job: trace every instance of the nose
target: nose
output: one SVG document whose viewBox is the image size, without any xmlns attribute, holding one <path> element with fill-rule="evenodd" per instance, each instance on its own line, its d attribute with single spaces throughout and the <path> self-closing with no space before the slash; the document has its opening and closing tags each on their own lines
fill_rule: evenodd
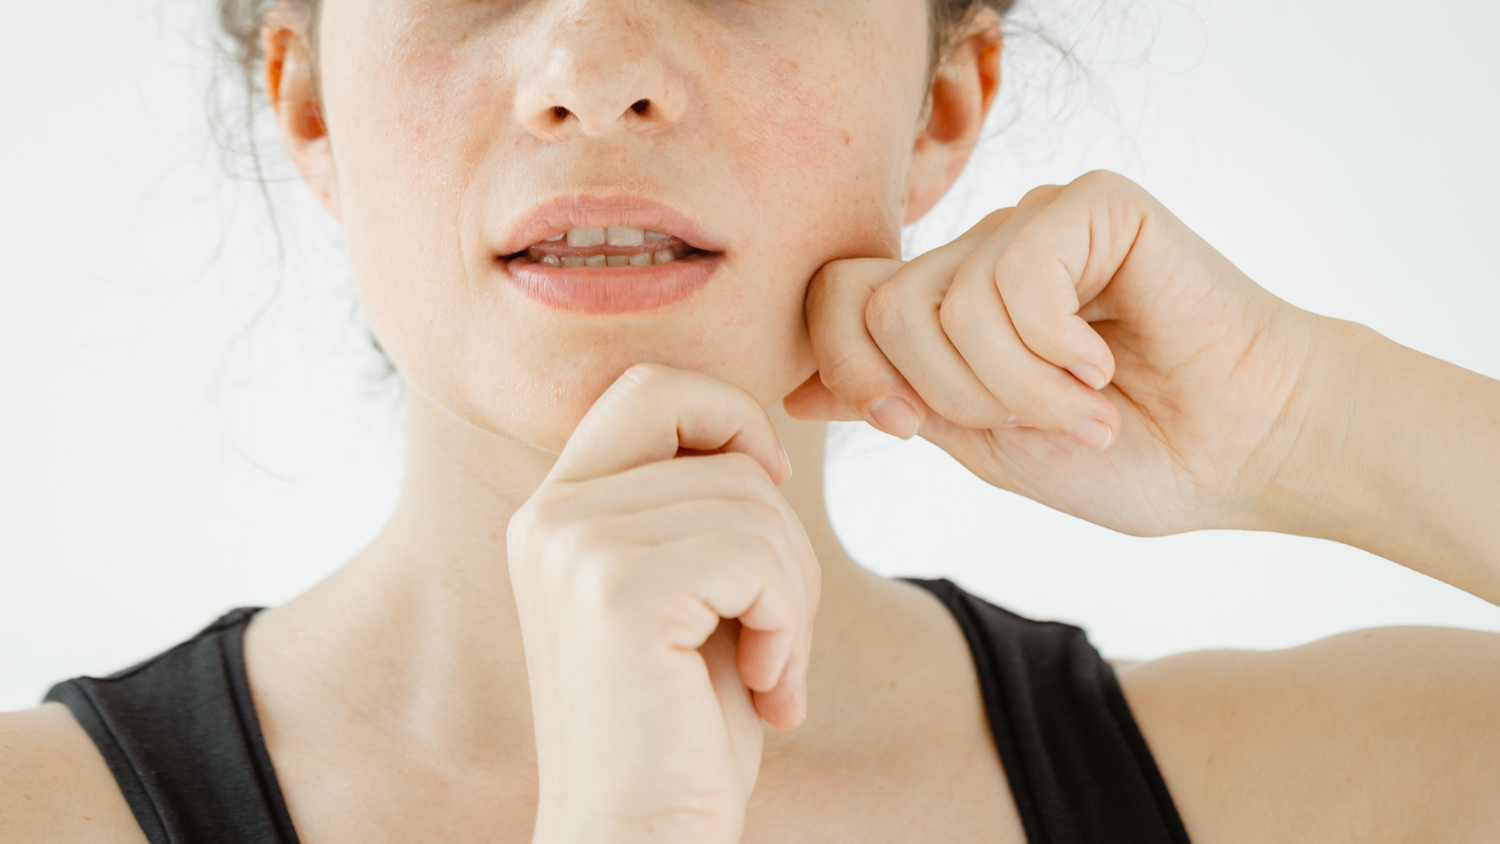
<svg viewBox="0 0 1500 844">
<path fill-rule="evenodd" d="M 524 76 L 516 95 L 517 117 L 530 133 L 546 140 L 559 140 L 575 136 L 603 136 L 614 132 L 653 133 L 677 124 L 686 110 L 686 83 L 663 50 L 672 40 L 651 17 L 639 13 L 641 4 L 612 2 L 567 3 L 568 13 L 551 27 L 533 72 Z"/>
</svg>

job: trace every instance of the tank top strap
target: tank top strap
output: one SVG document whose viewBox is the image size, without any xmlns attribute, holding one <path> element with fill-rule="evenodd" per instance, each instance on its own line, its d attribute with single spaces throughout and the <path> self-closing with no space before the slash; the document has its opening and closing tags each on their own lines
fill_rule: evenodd
<svg viewBox="0 0 1500 844">
<path fill-rule="evenodd" d="M 260 608 L 241 608 L 228 613 L 189 640 L 156 657 L 106 678 L 76 678 L 52 687 L 45 699 L 65 704 L 100 751 L 149 842 L 159 844 L 299 844 L 254 711 L 244 662 L 243 637 L 247 624 Z"/>
<path fill-rule="evenodd" d="M 969 645 L 994 740 L 1029 844 L 1190 844 L 1183 823 L 1111 669 L 1076 626 L 1027 619 L 988 603 L 945 580 L 909 580 L 934 595 L 952 612 Z M 259 726 L 244 666 L 243 635 L 258 607 L 233 611 L 174 649 L 110 677 L 71 679 L 52 688 L 46 700 L 64 703 L 98 747 L 150 844 L 299 844 Z"/>
<path fill-rule="evenodd" d="M 1098 654 L 1080 628 L 1062 623 L 1027 619 L 982 600 L 946 580 L 907 580 L 935 595 L 952 612 L 968 642 L 992 732 L 1029 844 L 1082 844 L 1102 841 L 1117 844 L 1189 844 L 1187 833 L 1165 783 L 1123 695 L 1112 667 Z"/>
</svg>

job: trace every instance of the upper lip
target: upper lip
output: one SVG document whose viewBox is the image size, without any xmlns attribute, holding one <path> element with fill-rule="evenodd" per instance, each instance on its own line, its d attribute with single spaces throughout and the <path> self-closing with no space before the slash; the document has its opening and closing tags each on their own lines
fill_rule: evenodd
<svg viewBox="0 0 1500 844">
<path fill-rule="evenodd" d="M 642 197 L 625 195 L 604 196 L 573 194 L 542 201 L 514 216 L 506 226 L 497 251 L 503 257 L 519 253 L 549 237 L 579 226 L 601 227 L 629 226 L 676 236 L 689 247 L 706 252 L 723 252 L 725 246 L 689 216 L 663 203 Z"/>
</svg>

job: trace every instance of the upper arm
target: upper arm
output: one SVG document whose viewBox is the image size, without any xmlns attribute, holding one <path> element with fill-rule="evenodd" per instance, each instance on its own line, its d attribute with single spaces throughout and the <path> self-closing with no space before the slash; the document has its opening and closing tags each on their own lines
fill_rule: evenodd
<svg viewBox="0 0 1500 844">
<path fill-rule="evenodd" d="M 0 714 L 0 843 L 21 844 L 68 841 L 84 844 L 145 844 L 146 840 L 101 756 L 64 705 L 49 704 L 26 712 Z"/>
<path fill-rule="evenodd" d="M 1120 683 L 1194 841 L 1200 844 L 1241 841 L 1493 841 L 1500 837 L 1500 635 L 1454 629 L 1407 627 L 1357 631 L 1281 652 L 1204 652 L 1163 659 L 1120 673 Z"/>
</svg>

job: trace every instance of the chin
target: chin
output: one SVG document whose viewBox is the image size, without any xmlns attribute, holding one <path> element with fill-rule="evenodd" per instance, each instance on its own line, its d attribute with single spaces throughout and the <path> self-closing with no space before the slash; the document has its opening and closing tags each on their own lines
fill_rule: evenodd
<svg viewBox="0 0 1500 844">
<path fill-rule="evenodd" d="M 672 352 L 660 349 L 594 349 L 590 354 L 544 358 L 532 357 L 492 366 L 471 367 L 464 372 L 449 368 L 436 378 L 422 378 L 421 373 L 403 370 L 403 376 L 429 401 L 484 432 L 553 452 L 560 452 L 600 396 L 632 365 L 650 362 L 705 374 L 752 393 L 763 407 L 772 408 L 816 370 L 806 336 L 758 346 L 777 349 L 776 353 L 748 355 L 738 350 L 723 350 L 707 356 L 702 348 Z"/>
</svg>

